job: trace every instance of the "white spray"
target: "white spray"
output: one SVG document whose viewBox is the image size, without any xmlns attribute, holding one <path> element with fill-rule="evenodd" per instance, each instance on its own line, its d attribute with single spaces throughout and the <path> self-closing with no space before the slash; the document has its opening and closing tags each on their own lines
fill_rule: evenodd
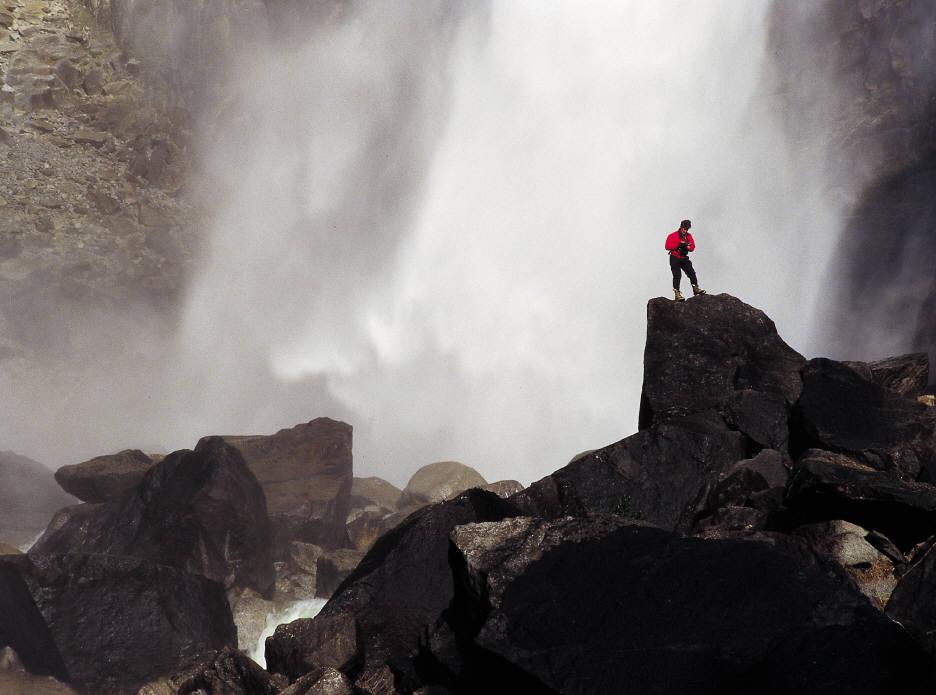
<svg viewBox="0 0 936 695">
<path fill-rule="evenodd" d="M 690 218 L 699 248 L 694 259 L 703 288 L 728 292 L 768 312 L 793 348 L 819 352 L 808 331 L 838 213 L 818 169 L 795 158 L 785 139 L 764 77 L 767 0 L 588 0 L 510 0 L 457 4 L 441 0 L 353 3 L 299 46 L 260 46 L 260 56 L 239 66 L 223 126 L 203 135 L 203 202 L 209 219 L 206 257 L 191 288 L 177 346 L 127 419 L 119 412 L 99 429 L 136 447 L 141 438 L 179 448 L 208 433 L 264 433 L 324 414 L 348 420 L 355 428 L 355 471 L 403 483 L 416 468 L 433 460 L 456 459 L 476 467 L 487 478 L 535 479 L 563 465 L 572 455 L 625 437 L 636 429 L 648 298 L 672 295 L 663 239 L 684 218 Z"/>
</svg>

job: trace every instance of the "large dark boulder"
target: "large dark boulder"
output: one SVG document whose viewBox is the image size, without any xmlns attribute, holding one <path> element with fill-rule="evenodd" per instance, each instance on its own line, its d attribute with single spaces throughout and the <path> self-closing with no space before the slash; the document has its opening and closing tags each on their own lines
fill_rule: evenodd
<svg viewBox="0 0 936 695">
<path fill-rule="evenodd" d="M 240 451 L 265 493 L 268 511 L 273 519 L 278 548 L 286 548 L 290 542 L 296 540 L 328 547 L 340 547 L 347 544 L 345 525 L 349 511 L 353 479 L 352 430 L 351 425 L 327 418 L 319 418 L 267 436 L 225 436 L 224 441 Z"/>
<path fill-rule="evenodd" d="M 271 551 L 271 532 L 262 489 L 237 450 L 216 436 L 200 440 L 194 451 L 183 450 L 172 453 L 148 471 L 140 485 L 120 499 L 66 510 L 56 519 L 30 552 L 37 555 L 76 552 L 135 556 L 198 574 L 222 583 L 227 589 L 236 586 L 253 588 L 264 595 L 271 591 L 275 579 Z"/>
<path fill-rule="evenodd" d="M 630 525 L 617 516 L 547 521 L 524 518 L 458 527 L 452 534 L 456 596 L 446 616 L 462 652 L 460 664 L 444 654 L 436 663 L 438 676 L 459 692 L 604 693 L 629 693 L 669 695 L 712 693 L 878 694 L 933 686 L 929 664 L 905 631 L 873 609 L 836 566 L 821 559 L 800 540 L 772 534 L 725 540 L 686 538 L 660 529 Z M 424 648 L 425 662 L 432 664 L 431 639 Z"/>
<path fill-rule="evenodd" d="M 183 661 L 200 653 L 236 643 L 236 633 L 229 606 L 222 586 L 203 577 L 138 558 L 71 554 L 63 555 L 0 558 L 0 566 L 18 572 L 48 626 L 71 682 L 82 692 L 104 695 L 130 693 L 154 678 L 175 671 Z"/>
<path fill-rule="evenodd" d="M 863 378 L 859 373 L 842 363 L 823 358 L 809 360 L 803 371 L 803 391 L 794 411 L 792 435 L 794 454 L 809 448 L 820 448 L 849 455 L 877 469 L 893 471 L 904 478 L 915 479 L 919 476 L 936 481 L 936 443 L 933 438 L 936 421 L 930 409 L 910 398 L 902 396 Z"/>
<path fill-rule="evenodd" d="M 927 353 L 913 353 L 870 362 L 843 362 L 848 366 L 858 372 L 862 377 L 896 393 L 906 396 L 915 397 L 924 393 L 929 383 L 929 359 Z"/>
<path fill-rule="evenodd" d="M 887 615 L 911 631 L 929 652 L 932 656 L 936 657 L 936 603 L 933 599 L 936 588 L 936 546 L 931 546 L 902 577 L 894 589 L 886 606 Z"/>
<path fill-rule="evenodd" d="M 201 654 L 187 662 L 177 673 L 150 684 L 143 688 L 138 695 L 275 695 L 281 691 L 272 681 L 270 674 L 243 653 L 232 647 L 225 647 L 221 649 Z"/>
<path fill-rule="evenodd" d="M 660 298 L 648 302 L 648 324 L 644 360 L 644 377 L 638 428 L 645 429 L 656 423 L 699 412 L 715 413 L 762 447 L 781 449 L 786 448 L 788 412 L 799 396 L 801 386 L 799 372 L 805 360 L 780 338 L 772 321 L 762 312 L 727 294 L 697 296 L 690 302 L 678 303 Z"/>
<path fill-rule="evenodd" d="M 794 523 L 806 523 L 842 519 L 868 529 L 880 531 L 906 551 L 936 532 L 936 486 L 902 479 L 892 472 L 881 471 L 840 454 L 814 449 L 806 452 L 797 462 L 787 488 L 786 503 Z"/>
<path fill-rule="evenodd" d="M 39 675 L 48 675 L 64 681 L 68 679 L 67 671 L 49 628 L 34 602 L 28 587 L 22 577 L 20 568 L 25 559 L 6 562 L 0 557 L 0 642 L 0 647 L 11 647 L 17 654 L 21 663 L 28 672 Z"/>
<path fill-rule="evenodd" d="M 552 518 L 569 515 L 576 516 L 599 513 L 635 516 L 667 529 L 690 530 L 704 507 L 710 489 L 731 466 L 747 456 L 747 443 L 743 435 L 730 429 L 714 414 L 698 413 L 691 416 L 668 419 L 610 446 L 579 456 L 568 465 L 509 498 L 528 515 Z"/>
<path fill-rule="evenodd" d="M 437 620 L 452 598 L 452 582 L 448 559 L 449 534 L 455 526 L 467 523 L 502 519 L 520 513 L 513 505 L 490 492 L 473 489 L 450 501 L 423 508 L 379 539 L 326 605 L 318 616 L 279 626 L 266 643 L 266 658 L 269 669 L 294 679 L 314 669 L 329 666 L 352 673 L 364 666 L 381 667 L 388 659 L 407 656 L 416 649 L 420 634 Z"/>
<path fill-rule="evenodd" d="M 63 489 L 85 502 L 101 502 L 120 497 L 134 488 L 141 482 L 146 472 L 153 464 L 153 460 L 140 450 L 125 450 L 116 454 L 100 456 L 81 463 L 60 467 L 55 474 L 55 479 Z"/>
<path fill-rule="evenodd" d="M 75 504 L 76 500 L 61 489 L 54 480 L 52 471 L 36 461 L 9 451 L 2 451 L 0 455 L 0 542 L 18 546 L 32 543 L 43 530 L 58 509 Z"/>
</svg>

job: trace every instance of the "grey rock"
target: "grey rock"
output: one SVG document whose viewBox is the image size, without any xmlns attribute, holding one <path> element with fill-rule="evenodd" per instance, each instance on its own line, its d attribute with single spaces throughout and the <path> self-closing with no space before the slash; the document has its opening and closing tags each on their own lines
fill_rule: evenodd
<svg viewBox="0 0 936 695">
<path fill-rule="evenodd" d="M 867 539 L 869 532 L 864 528 L 843 520 L 833 520 L 803 526 L 796 529 L 794 533 L 805 538 L 810 545 L 816 552 L 833 560 L 843 567 L 856 586 L 876 608 L 883 611 L 897 583 L 895 566 L 891 559 L 881 552 Z"/>
<path fill-rule="evenodd" d="M 486 485 L 487 481 L 471 467 L 452 461 L 428 464 L 419 469 L 410 479 L 400 498 L 397 507 L 402 508 L 415 505 L 431 504 L 451 499 L 467 489 Z"/>
<path fill-rule="evenodd" d="M 64 490 L 85 502 L 102 502 L 120 497 L 132 490 L 142 481 L 145 474 L 153 464 L 153 460 L 140 450 L 125 450 L 115 454 L 100 456 L 81 463 L 60 467 L 55 474 L 55 479 Z"/>
</svg>

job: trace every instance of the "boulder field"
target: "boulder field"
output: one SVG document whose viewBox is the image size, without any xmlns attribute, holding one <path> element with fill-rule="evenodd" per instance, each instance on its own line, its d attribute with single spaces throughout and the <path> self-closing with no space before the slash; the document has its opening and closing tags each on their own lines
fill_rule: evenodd
<svg viewBox="0 0 936 695">
<path fill-rule="evenodd" d="M 7 647 L 18 666 L 3 677 L 38 680 L 82 693 L 247 695 L 464 693 L 823 694 L 929 693 L 936 687 L 936 484 L 936 410 L 918 398 L 929 388 L 928 358 L 916 353 L 863 364 L 804 358 L 783 342 L 767 315 L 729 295 L 706 295 L 681 303 L 651 299 L 638 433 L 586 453 L 525 489 L 509 480 L 487 486 L 459 464 L 430 465 L 412 477 L 428 503 L 413 511 L 406 493 L 378 479 L 353 479 L 350 470 L 350 426 L 323 419 L 266 437 L 211 437 L 150 464 L 135 454 L 131 474 L 144 473 L 135 488 L 61 510 L 28 555 L 0 556 L 1 647 Z M 236 648 L 254 644 L 267 607 L 317 594 L 331 597 L 318 616 L 280 625 L 265 642 L 265 670 Z M 286 475 L 305 475 L 296 485 L 280 485 L 276 479 L 292 449 L 306 454 Z M 96 477 L 126 464 L 119 457 L 84 466 Z M 349 546 L 361 521 L 375 522 L 356 549 Z"/>
<path fill-rule="evenodd" d="M 267 668 L 293 682 L 327 668 L 341 670 L 357 693 L 476 692 L 585 693 L 923 693 L 934 688 L 932 573 L 935 528 L 929 470 L 936 459 L 934 410 L 916 400 L 929 380 L 920 355 L 896 356 L 883 366 L 805 359 L 782 341 L 769 317 L 729 295 L 714 295 L 679 303 L 650 300 L 639 432 L 616 443 L 579 455 L 570 464 L 504 500 L 479 488 L 422 509 L 379 539 L 317 617 L 280 626 L 266 644 Z"/>
</svg>

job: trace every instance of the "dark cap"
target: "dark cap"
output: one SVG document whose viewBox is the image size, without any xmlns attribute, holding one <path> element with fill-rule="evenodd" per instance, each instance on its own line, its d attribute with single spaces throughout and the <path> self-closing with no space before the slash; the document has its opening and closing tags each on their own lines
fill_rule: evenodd
<svg viewBox="0 0 936 695">
<path fill-rule="evenodd" d="M 691 226 L 691 221 L 687 219 L 682 221 L 681 220 L 680 227 L 688 230 Z"/>
</svg>

